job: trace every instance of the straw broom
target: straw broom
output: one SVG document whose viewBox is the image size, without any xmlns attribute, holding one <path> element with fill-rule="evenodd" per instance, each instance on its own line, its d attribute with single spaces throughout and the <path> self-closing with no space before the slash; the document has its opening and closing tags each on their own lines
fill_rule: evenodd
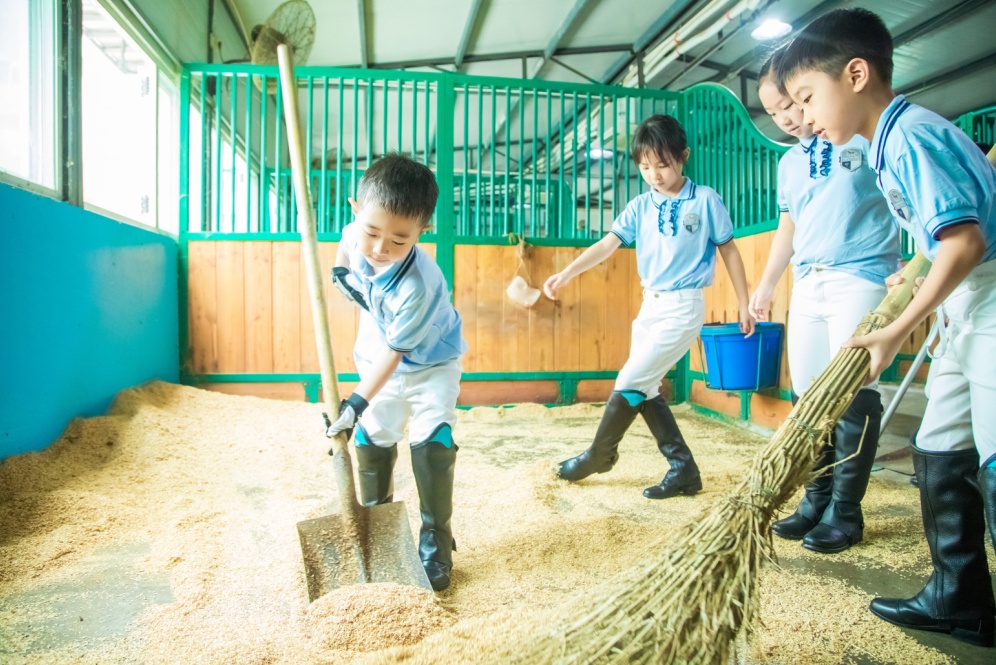
<svg viewBox="0 0 996 665">
<path fill-rule="evenodd" d="M 814 461 L 836 423 L 864 383 L 869 367 L 869 353 L 863 349 L 841 349 L 827 368 L 808 389 L 765 447 L 759 450 L 741 482 L 732 493 L 713 502 L 676 534 L 659 557 L 647 566 L 627 571 L 594 593 L 555 613 L 552 627 L 533 629 L 515 645 L 489 645 L 497 649 L 482 649 L 473 661 L 531 665 L 536 663 L 581 664 L 679 663 L 700 664 L 729 663 L 734 643 L 742 629 L 750 630 L 756 607 L 758 573 L 762 565 L 774 557 L 770 528 L 776 512 L 810 476 Z M 908 306 L 916 278 L 927 274 L 930 264 L 919 252 L 902 271 L 903 283 L 893 288 L 877 309 L 864 317 L 855 332 L 857 337 L 890 324 Z M 379 662 L 441 662 L 436 639 Z"/>
</svg>

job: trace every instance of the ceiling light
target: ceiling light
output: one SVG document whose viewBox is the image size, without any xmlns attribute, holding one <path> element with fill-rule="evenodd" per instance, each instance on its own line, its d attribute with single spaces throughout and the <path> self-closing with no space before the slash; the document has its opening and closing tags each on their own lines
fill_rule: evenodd
<svg viewBox="0 0 996 665">
<path fill-rule="evenodd" d="M 791 25 L 780 20 L 776 19 L 767 19 L 751 32 L 751 37 L 756 40 L 761 41 L 766 41 L 782 37 L 790 33 L 792 29 Z"/>
<path fill-rule="evenodd" d="M 588 156 L 589 158 L 595 160 L 609 159 L 613 157 L 613 151 L 604 148 L 598 147 L 592 147 L 589 149 Z"/>
</svg>

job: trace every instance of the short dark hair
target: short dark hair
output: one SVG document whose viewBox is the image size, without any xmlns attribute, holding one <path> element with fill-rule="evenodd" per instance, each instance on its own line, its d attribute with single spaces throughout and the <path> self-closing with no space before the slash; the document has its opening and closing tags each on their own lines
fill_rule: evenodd
<svg viewBox="0 0 996 665">
<path fill-rule="evenodd" d="M 891 87 L 893 70 L 893 43 L 891 35 L 881 18 L 876 14 L 863 8 L 850 8 L 832 11 L 818 18 L 805 27 L 790 43 L 776 64 L 777 85 L 784 91 L 787 80 L 801 71 L 816 70 L 837 78 L 848 62 L 855 58 L 865 59 L 882 81 Z"/>
<path fill-rule="evenodd" d="M 688 146 L 685 132 L 677 119 L 669 115 L 656 114 L 643 121 L 637 128 L 631 145 L 630 156 L 633 161 L 638 164 L 648 152 L 665 161 L 685 162 L 685 151 Z"/>
<path fill-rule="evenodd" d="M 777 72 L 778 64 L 784 56 L 789 43 L 788 41 L 783 41 L 769 51 L 768 57 L 764 61 L 758 73 L 757 80 L 757 88 L 759 89 L 766 79 L 771 78 L 778 86 Z"/>
<path fill-rule="evenodd" d="M 390 214 L 418 220 L 422 227 L 427 227 L 436 205 L 439 190 L 433 172 L 426 166 L 405 155 L 398 153 L 389 153 L 373 163 L 366 171 L 359 182 L 357 193 L 357 201 L 361 204 L 369 204 L 378 205 Z"/>
</svg>

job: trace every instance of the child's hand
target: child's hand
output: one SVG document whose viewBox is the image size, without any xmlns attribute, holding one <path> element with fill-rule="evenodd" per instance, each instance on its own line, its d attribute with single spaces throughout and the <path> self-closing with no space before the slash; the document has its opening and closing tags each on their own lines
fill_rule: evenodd
<svg viewBox="0 0 996 665">
<path fill-rule="evenodd" d="M 765 286 L 761 285 L 755 291 L 750 298 L 748 306 L 748 313 L 758 321 L 767 321 L 770 313 L 770 309 L 773 296 L 773 290 Z"/>
<path fill-rule="evenodd" d="M 749 305 L 747 306 L 741 305 L 739 314 L 740 320 L 740 330 L 746 337 L 750 337 L 755 331 L 755 320 L 749 310 Z"/>
<path fill-rule="evenodd" d="M 886 278 L 885 283 L 889 290 L 903 283 L 904 279 L 902 276 L 901 271 L 893 274 Z M 919 287 L 923 284 L 925 277 L 921 276 L 916 278 L 912 293 L 914 296 L 918 291 Z"/>
<path fill-rule="evenodd" d="M 543 287 L 544 294 L 550 299 L 556 301 L 557 299 L 556 292 L 570 281 L 571 277 L 566 277 L 563 272 L 552 275 L 544 284 Z"/>
<path fill-rule="evenodd" d="M 891 331 L 891 325 L 884 328 L 859 337 L 853 337 L 844 342 L 843 348 L 863 348 L 869 351 L 870 357 L 869 373 L 865 381 L 865 386 L 877 379 L 881 373 L 891 365 L 901 347 L 904 338 L 896 335 Z"/>
</svg>

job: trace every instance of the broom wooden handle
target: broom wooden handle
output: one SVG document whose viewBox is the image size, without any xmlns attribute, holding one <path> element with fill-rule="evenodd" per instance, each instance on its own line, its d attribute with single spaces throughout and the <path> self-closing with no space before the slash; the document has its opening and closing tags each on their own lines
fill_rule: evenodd
<svg viewBox="0 0 996 665">
<path fill-rule="evenodd" d="M 291 52 L 285 44 L 277 47 L 281 86 L 284 104 L 284 114 L 288 135 L 288 144 L 297 208 L 297 220 L 302 242 L 302 252 L 307 279 L 322 382 L 324 404 L 333 421 L 338 419 L 340 399 L 330 337 L 322 275 L 318 253 L 317 232 L 312 206 L 299 118 L 298 99 Z M 344 514 L 355 525 L 357 508 L 350 456 L 346 444 L 346 432 L 341 432 L 332 438 L 332 450 Z"/>
</svg>

